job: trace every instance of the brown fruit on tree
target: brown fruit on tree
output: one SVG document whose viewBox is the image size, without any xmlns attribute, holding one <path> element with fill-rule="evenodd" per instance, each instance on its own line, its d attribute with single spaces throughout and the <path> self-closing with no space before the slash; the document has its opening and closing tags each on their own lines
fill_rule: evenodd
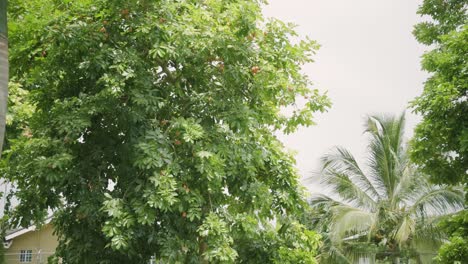
<svg viewBox="0 0 468 264">
<path fill-rule="evenodd" d="M 129 10 L 128 9 L 125 9 L 121 10 L 121 15 L 124 16 L 128 16 L 129 14 Z"/>
<path fill-rule="evenodd" d="M 251 69 L 251 73 L 255 75 L 256 74 L 260 71 L 260 67 L 258 66 L 253 66 Z"/>
</svg>

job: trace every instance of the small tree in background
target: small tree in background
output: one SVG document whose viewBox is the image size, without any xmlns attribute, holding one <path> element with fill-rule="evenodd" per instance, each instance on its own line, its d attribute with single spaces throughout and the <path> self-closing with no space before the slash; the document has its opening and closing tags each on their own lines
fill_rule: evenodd
<svg viewBox="0 0 468 264">
<path fill-rule="evenodd" d="M 442 218 L 461 209 L 463 204 L 463 191 L 459 188 L 433 185 L 428 181 L 428 177 L 422 173 L 409 161 L 403 135 L 404 129 L 404 116 L 396 117 L 369 117 L 365 131 L 370 137 L 368 148 L 367 167 L 361 167 L 350 152 L 342 148 L 337 148 L 322 158 L 322 169 L 320 174 L 323 183 L 336 198 L 323 195 L 318 196 L 311 200 L 312 205 L 322 211 L 322 218 L 315 224 L 325 235 L 325 245 L 322 256 L 322 263 L 357 263 L 359 258 L 387 260 L 397 263 L 405 259 L 415 259 L 424 263 L 434 257 L 426 253 L 435 252 L 444 237 L 441 231 L 436 224 Z"/>
<path fill-rule="evenodd" d="M 278 129 L 288 133 L 303 125 L 311 125 L 313 112 L 324 111 L 329 105 L 328 99 L 317 91 L 308 89 L 310 82 L 300 71 L 318 46 L 309 40 L 292 43 L 295 32 L 290 25 L 277 20 L 263 21 L 260 1 L 211 0 L 205 1 L 89 1 L 15 0 L 11 8 L 12 73 L 17 84 L 27 93 L 28 104 L 36 109 L 15 138 L 9 138 L 8 160 L 2 171 L 18 187 L 14 195 L 21 201 L 12 214 L 13 222 L 25 226 L 42 220 L 49 210 L 55 211 L 53 223 L 60 242 L 56 255 L 68 263 L 145 263 L 152 255 L 169 263 L 233 263 L 314 263 L 319 236 L 299 225 L 294 216 L 306 207 L 292 156 L 286 153 L 274 134 Z M 280 112 L 285 106 L 295 108 L 289 117 Z M 306 98 L 304 107 L 297 108 L 298 97 Z"/>
</svg>

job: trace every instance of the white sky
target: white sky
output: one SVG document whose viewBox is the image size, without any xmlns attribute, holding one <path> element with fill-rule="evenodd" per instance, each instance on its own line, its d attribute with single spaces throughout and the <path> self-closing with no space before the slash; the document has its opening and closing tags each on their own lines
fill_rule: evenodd
<svg viewBox="0 0 468 264">
<path fill-rule="evenodd" d="M 323 91 L 327 90 L 333 104 L 330 111 L 316 118 L 318 125 L 308 128 L 303 128 L 294 134 L 280 137 L 288 149 L 296 151 L 297 165 L 304 182 L 312 192 L 317 190 L 317 186 L 312 181 L 304 179 L 312 176 L 312 172 L 318 169 L 320 157 L 335 145 L 344 146 L 355 155 L 359 162 L 364 163 L 366 142 L 363 130 L 364 119 L 367 114 L 376 114 L 380 113 L 399 114 L 408 106 L 408 102 L 421 93 L 426 75 L 420 68 L 420 58 L 425 48 L 418 44 L 411 33 L 414 24 L 422 20 L 416 12 L 421 0 L 269 0 L 270 4 L 263 9 L 266 17 L 275 17 L 287 22 L 292 22 L 298 25 L 297 30 L 302 37 L 306 35 L 319 42 L 322 46 L 315 58 L 315 63 L 305 66 L 304 71 L 314 82 L 316 87 Z M 407 110 L 407 137 L 412 135 L 412 130 L 419 119 Z"/>
</svg>

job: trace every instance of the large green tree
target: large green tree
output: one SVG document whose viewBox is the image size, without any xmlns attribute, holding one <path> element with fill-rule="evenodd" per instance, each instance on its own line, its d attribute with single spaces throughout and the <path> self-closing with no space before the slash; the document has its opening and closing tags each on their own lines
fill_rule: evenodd
<svg viewBox="0 0 468 264">
<path fill-rule="evenodd" d="M 8 91 L 8 51 L 7 28 L 7 0 L 0 0 L 0 158 L 4 139 L 5 127 L 6 111 Z"/>
<path fill-rule="evenodd" d="M 426 82 L 422 93 L 412 104 L 414 111 L 423 117 L 422 122 L 417 126 L 412 144 L 412 158 L 426 173 L 430 175 L 433 182 L 468 186 L 468 76 L 467 71 L 468 59 L 468 2 L 464 0 L 425 0 L 419 9 L 419 14 L 431 18 L 426 22 L 420 23 L 415 26 L 414 35 L 419 42 L 430 47 L 430 51 L 424 54 L 422 61 L 422 68 L 431 74 Z M 468 211 L 465 210 L 444 225 L 447 231 L 452 234 L 451 242 L 444 246 L 438 259 L 443 263 L 452 263 L 456 261 L 464 261 L 468 255 L 468 228 Z"/>
<path fill-rule="evenodd" d="M 420 43 L 430 45 L 431 50 L 425 53 L 422 60 L 422 68 L 431 74 L 426 82 L 422 94 L 411 103 L 414 111 L 422 116 L 422 121 L 416 128 L 412 146 L 412 159 L 430 176 L 434 182 L 451 184 L 468 183 L 468 114 L 468 76 L 467 72 L 468 58 L 468 4 L 466 0 L 453 0 L 449 1 L 437 0 L 425 0 L 419 9 L 419 14 L 429 16 L 432 20 L 420 23 L 415 26 L 414 34 Z"/>
<path fill-rule="evenodd" d="M 260 1 L 250 0 L 122 1 L 100 0 L 60 1 L 48 0 L 14 1 L 10 10 L 12 74 L 17 85 L 25 92 L 28 107 L 36 110 L 18 127 L 23 133 L 13 133 L 2 172 L 16 185 L 15 195 L 21 203 L 11 212 L 12 222 L 26 225 L 43 220 L 48 210 L 54 212 L 53 223 L 60 242 L 56 255 L 66 263 L 145 263 L 153 255 L 167 263 L 314 263 L 319 236 L 300 225 L 294 216 L 306 207 L 292 156 L 286 153 L 274 133 L 279 130 L 291 132 L 301 125 L 311 125 L 313 112 L 325 110 L 330 104 L 325 96 L 309 88 L 310 82 L 300 71 L 302 64 L 310 61 L 317 44 L 311 40 L 291 41 L 296 37 L 291 25 L 275 20 L 263 20 Z M 286 107 L 293 110 L 285 116 L 281 110 Z"/>
<path fill-rule="evenodd" d="M 312 205 L 323 211 L 323 217 L 318 221 L 316 226 L 322 229 L 326 238 L 322 262 L 341 263 L 357 263 L 356 259 L 361 257 L 391 260 L 397 263 L 405 259 L 412 258 L 425 263 L 434 256 L 426 253 L 435 252 L 442 240 L 443 235 L 436 225 L 440 218 L 461 209 L 463 202 L 463 191 L 459 188 L 433 185 L 428 181 L 428 177 L 422 173 L 409 161 L 403 135 L 404 129 L 404 116 L 392 117 L 374 117 L 369 117 L 365 131 L 369 137 L 367 167 L 361 167 L 351 153 L 345 149 L 338 148 L 323 157 L 321 175 L 324 185 L 333 196 L 320 195 L 311 200 Z"/>
</svg>

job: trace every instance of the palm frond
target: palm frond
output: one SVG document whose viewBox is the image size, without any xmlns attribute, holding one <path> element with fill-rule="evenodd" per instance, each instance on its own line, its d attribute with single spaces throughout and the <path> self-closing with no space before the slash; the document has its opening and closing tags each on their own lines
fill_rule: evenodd
<svg viewBox="0 0 468 264">
<path fill-rule="evenodd" d="M 332 198 L 324 194 L 313 194 L 309 200 L 309 203 L 311 206 L 316 208 L 320 206 L 324 206 L 324 205 L 330 208 L 337 205 L 347 206 L 347 204 L 343 203 L 344 202 Z"/>
<path fill-rule="evenodd" d="M 373 201 L 377 201 L 381 198 L 371 179 L 366 176 L 360 167 L 353 155 L 349 151 L 341 147 L 337 147 L 333 150 L 322 158 L 322 170 L 330 170 L 346 175 L 359 187 L 366 192 Z"/>
<path fill-rule="evenodd" d="M 422 182 L 419 186 L 418 192 L 413 195 L 412 200 L 413 200 L 412 205 L 408 210 L 410 212 L 418 215 L 422 215 L 423 217 L 435 215 L 443 215 L 455 212 L 463 208 L 464 200 L 464 194 L 463 189 L 454 187 L 442 186 L 437 186 Z"/>
<path fill-rule="evenodd" d="M 433 253 L 437 251 L 437 250 L 443 242 L 445 237 L 445 233 L 438 227 L 438 223 L 440 222 L 443 217 L 437 216 L 435 217 L 431 217 L 422 221 L 416 222 L 416 229 L 412 237 L 411 242 L 411 246 L 421 255 L 426 255 L 431 252 Z"/>
<path fill-rule="evenodd" d="M 392 197 L 399 178 L 398 167 L 399 169 L 398 163 L 404 154 L 402 142 L 403 138 L 404 120 L 404 114 L 398 117 L 388 117 L 384 116 L 380 117 L 376 116 L 370 116 L 367 121 L 366 132 L 372 137 L 369 146 L 370 155 L 368 161 L 373 177 L 378 181 L 379 187 L 384 188 L 388 197 Z"/>
<path fill-rule="evenodd" d="M 320 183 L 326 188 L 328 188 L 332 192 L 338 194 L 343 201 L 349 203 L 354 204 L 359 207 L 370 209 L 375 207 L 376 203 L 369 194 L 353 181 L 349 175 L 342 172 L 336 171 L 331 168 L 327 168 L 322 173 L 322 178 Z"/>
<path fill-rule="evenodd" d="M 407 241 L 414 232 L 416 228 L 416 223 L 414 219 L 409 216 L 405 216 L 407 217 L 404 217 L 394 235 L 394 238 L 400 246 L 407 242 Z"/>
<path fill-rule="evenodd" d="M 347 258 L 345 252 L 343 252 L 342 248 L 336 245 L 332 244 L 330 244 L 324 249 L 320 255 L 319 254 L 320 263 L 327 264 L 349 264 L 353 263 Z"/>
<path fill-rule="evenodd" d="M 333 215 L 331 232 L 330 233 L 330 238 L 333 242 L 338 243 L 342 241 L 346 236 L 350 236 L 364 232 L 368 230 L 373 225 L 376 220 L 376 215 L 373 213 L 349 206 L 334 206 L 332 209 Z"/>
<path fill-rule="evenodd" d="M 399 205 L 402 202 L 407 201 L 409 197 L 413 194 L 415 190 L 419 185 L 421 181 L 426 181 L 423 175 L 421 175 L 415 167 L 408 164 L 404 169 L 401 169 L 401 176 L 399 182 L 398 182 L 392 197 L 391 202 L 393 206 Z"/>
</svg>

